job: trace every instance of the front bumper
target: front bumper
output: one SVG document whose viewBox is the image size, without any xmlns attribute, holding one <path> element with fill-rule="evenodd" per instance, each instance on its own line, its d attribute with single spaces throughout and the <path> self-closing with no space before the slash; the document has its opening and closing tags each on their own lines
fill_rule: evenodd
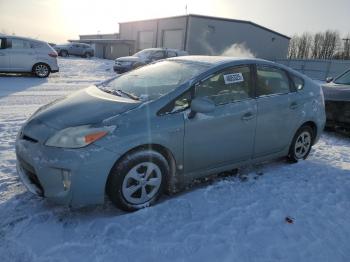
<svg viewBox="0 0 350 262">
<path fill-rule="evenodd" d="M 103 203 L 105 196 L 105 186 L 110 171 L 118 157 L 116 154 L 92 144 L 87 147 L 78 149 L 67 149 L 48 147 L 39 142 L 31 141 L 24 139 L 19 136 L 16 141 L 17 171 L 23 183 L 30 192 L 46 198 L 56 203 L 76 207 Z"/>
<path fill-rule="evenodd" d="M 132 70 L 132 65 L 128 66 L 126 66 L 114 65 L 113 68 L 114 71 L 118 73 L 124 73 L 129 71 Z"/>
</svg>

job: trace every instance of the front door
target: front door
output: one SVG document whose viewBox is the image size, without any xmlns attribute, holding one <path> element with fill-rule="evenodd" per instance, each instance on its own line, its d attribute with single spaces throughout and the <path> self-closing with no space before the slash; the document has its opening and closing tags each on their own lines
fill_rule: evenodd
<svg viewBox="0 0 350 262">
<path fill-rule="evenodd" d="M 294 134 L 298 120 L 299 110 L 300 106 L 297 92 L 293 89 L 287 74 L 284 70 L 274 67 L 263 65 L 257 65 L 257 99 L 258 113 L 255 144 L 254 157 L 262 157 L 269 154 L 277 153 L 287 148 Z"/>
<path fill-rule="evenodd" d="M 252 157 L 255 132 L 257 111 L 256 102 L 253 98 L 252 72 L 251 67 L 248 65 L 228 68 L 214 75 L 208 79 L 195 86 L 194 98 L 203 97 L 211 99 L 215 104 L 216 108 L 213 112 L 205 114 L 197 113 L 193 118 L 189 119 L 187 113 L 185 117 L 184 156 L 184 168 L 186 173 L 189 173 L 223 166 L 229 164 L 250 159 Z"/>
</svg>

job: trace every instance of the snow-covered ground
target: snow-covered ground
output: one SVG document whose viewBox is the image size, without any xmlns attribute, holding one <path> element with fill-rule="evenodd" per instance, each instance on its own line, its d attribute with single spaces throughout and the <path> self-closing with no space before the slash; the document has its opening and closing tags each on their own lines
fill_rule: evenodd
<svg viewBox="0 0 350 262">
<path fill-rule="evenodd" d="M 350 255 L 350 138 L 327 132 L 314 148 L 308 160 L 292 165 L 279 161 L 241 169 L 239 174 L 197 185 L 186 191 L 171 197 L 165 197 L 156 206 L 132 213 L 121 212 L 108 203 L 103 206 L 74 210 L 54 205 L 26 191 L 20 182 L 15 170 L 14 142 L 17 131 L 26 118 L 41 105 L 93 83 L 114 75 L 111 70 L 112 62 L 107 60 L 70 58 L 59 60 L 61 72 L 45 80 L 22 76 L 0 76 L 0 261 L 166 261 L 292 261 L 349 261 Z"/>
</svg>

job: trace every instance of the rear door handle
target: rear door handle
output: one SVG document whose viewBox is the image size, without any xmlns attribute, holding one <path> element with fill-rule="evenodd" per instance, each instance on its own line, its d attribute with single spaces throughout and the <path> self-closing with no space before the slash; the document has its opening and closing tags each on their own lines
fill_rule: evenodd
<svg viewBox="0 0 350 262">
<path fill-rule="evenodd" d="M 296 102 L 292 102 L 290 105 L 290 109 L 294 110 L 294 109 L 298 108 L 298 103 Z"/>
<path fill-rule="evenodd" d="M 247 121 L 248 121 L 254 118 L 254 114 L 252 112 L 248 112 L 244 114 L 241 118 L 242 120 Z"/>
<path fill-rule="evenodd" d="M 4 53 L 0 53 L 0 56 L 5 56 L 5 54 Z"/>
</svg>

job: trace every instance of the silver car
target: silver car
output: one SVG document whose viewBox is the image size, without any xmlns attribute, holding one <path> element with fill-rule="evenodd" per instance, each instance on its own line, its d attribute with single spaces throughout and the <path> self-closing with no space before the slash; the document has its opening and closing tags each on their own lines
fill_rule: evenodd
<svg viewBox="0 0 350 262">
<path fill-rule="evenodd" d="M 163 59 L 174 57 L 185 56 L 189 54 L 185 51 L 176 49 L 162 48 L 149 48 L 143 50 L 136 53 L 132 56 L 122 57 L 115 59 L 115 63 L 113 68 L 116 73 L 123 73 L 131 70 L 145 65 L 152 62 Z"/>
<path fill-rule="evenodd" d="M 0 73 L 32 73 L 41 78 L 48 77 L 50 73 L 54 73 L 60 71 L 57 62 L 57 53 L 48 43 L 28 38 L 13 36 L 0 35 Z"/>
<path fill-rule="evenodd" d="M 194 179 L 245 165 L 287 156 L 291 162 L 305 159 L 320 136 L 325 124 L 325 114 L 323 94 L 320 86 L 305 76 L 286 67 L 265 60 L 198 56 L 188 56 L 162 60 L 118 76 L 103 83 L 77 92 L 67 98 L 56 101 L 39 109 L 21 128 L 16 141 L 17 166 L 20 177 L 29 190 L 58 203 L 76 206 L 103 203 L 106 195 L 121 209 L 132 211 L 151 205 L 165 192 L 172 193 L 180 190 Z"/>
<path fill-rule="evenodd" d="M 54 48 L 57 52 L 59 56 L 66 57 L 70 55 L 74 55 L 83 57 L 88 58 L 94 56 L 94 50 L 90 45 L 82 43 L 66 43 L 68 44 L 56 45 L 55 44 Z"/>
</svg>

